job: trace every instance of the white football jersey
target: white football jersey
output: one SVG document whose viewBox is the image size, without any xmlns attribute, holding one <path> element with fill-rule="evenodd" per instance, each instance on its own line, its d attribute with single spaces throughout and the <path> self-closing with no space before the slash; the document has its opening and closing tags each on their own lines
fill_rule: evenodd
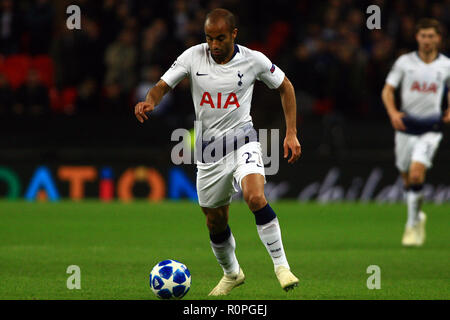
<svg viewBox="0 0 450 320">
<path fill-rule="evenodd" d="M 387 77 L 386 82 L 396 88 L 397 88 L 401 81 L 401 110 L 409 115 L 421 118 L 439 116 L 441 115 L 441 109 L 442 97 L 445 85 L 450 86 L 450 59 L 440 53 L 435 60 L 427 64 L 420 58 L 417 51 L 401 55 L 396 61 Z"/>
<path fill-rule="evenodd" d="M 195 109 L 196 119 L 202 123 L 203 140 L 207 139 L 223 137 L 227 131 L 240 128 L 248 123 L 252 124 L 252 119 L 250 115 L 251 102 L 255 80 L 263 81 L 269 88 L 274 89 L 280 86 L 285 76 L 284 72 L 276 66 L 263 54 L 240 45 L 234 45 L 234 55 L 230 61 L 225 64 L 217 64 L 211 56 L 207 42 L 189 48 L 180 55 L 171 67 L 161 78 L 165 82 L 173 89 L 183 78 L 189 77 L 191 85 L 191 92 Z"/>
</svg>

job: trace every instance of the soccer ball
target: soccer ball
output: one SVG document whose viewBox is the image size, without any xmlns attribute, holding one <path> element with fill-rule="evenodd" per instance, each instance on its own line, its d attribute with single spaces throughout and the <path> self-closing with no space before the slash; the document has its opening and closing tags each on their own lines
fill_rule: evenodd
<svg viewBox="0 0 450 320">
<path fill-rule="evenodd" d="M 191 277 L 190 272 L 186 266 L 180 262 L 175 260 L 164 260 L 155 265 L 150 274 L 150 287 L 157 297 L 161 299 L 180 299 L 184 297 L 189 290 L 191 285 Z"/>
</svg>

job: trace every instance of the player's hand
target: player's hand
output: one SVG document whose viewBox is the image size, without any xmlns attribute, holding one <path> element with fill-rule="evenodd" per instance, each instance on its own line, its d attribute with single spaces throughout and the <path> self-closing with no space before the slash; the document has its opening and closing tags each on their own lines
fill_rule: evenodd
<svg viewBox="0 0 450 320">
<path fill-rule="evenodd" d="M 405 114 L 402 112 L 396 112 L 390 115 L 390 117 L 391 123 L 394 129 L 402 131 L 405 131 L 406 129 L 402 119 L 403 118 Z"/>
<path fill-rule="evenodd" d="M 284 148 L 284 158 L 287 158 L 289 154 L 289 149 L 291 152 L 291 156 L 288 161 L 288 163 L 293 163 L 299 159 L 301 154 L 301 146 L 295 134 L 289 134 L 285 137 L 283 146 Z"/>
<path fill-rule="evenodd" d="M 145 113 L 153 111 L 155 107 L 153 102 L 139 102 L 135 107 L 135 115 L 138 120 L 142 123 L 146 120 L 148 120 L 148 115 Z"/>
<path fill-rule="evenodd" d="M 449 124 L 450 122 L 450 106 L 449 109 L 448 107 L 444 113 L 444 115 L 442 121 L 447 124 Z"/>
</svg>

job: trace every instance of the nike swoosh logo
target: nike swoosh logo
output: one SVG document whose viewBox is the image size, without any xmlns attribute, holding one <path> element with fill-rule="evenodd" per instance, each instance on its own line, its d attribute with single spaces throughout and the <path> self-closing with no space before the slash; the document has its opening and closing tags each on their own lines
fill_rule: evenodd
<svg viewBox="0 0 450 320">
<path fill-rule="evenodd" d="M 267 242 L 267 246 L 268 244 L 269 246 L 279 241 L 277 240 L 271 243 Z"/>
<path fill-rule="evenodd" d="M 204 76 L 209 74 L 201 74 L 198 72 L 195 74 L 198 76 Z"/>
</svg>

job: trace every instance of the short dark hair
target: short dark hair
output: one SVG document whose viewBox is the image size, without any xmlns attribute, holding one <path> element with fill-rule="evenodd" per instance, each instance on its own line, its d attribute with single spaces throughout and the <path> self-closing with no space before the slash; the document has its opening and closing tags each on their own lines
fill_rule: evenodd
<svg viewBox="0 0 450 320">
<path fill-rule="evenodd" d="M 226 9 L 220 8 L 216 8 L 209 12 L 206 17 L 205 22 L 209 20 L 209 21 L 214 22 L 220 19 L 224 19 L 228 26 L 231 33 L 236 27 L 236 19 L 233 13 Z"/>
<path fill-rule="evenodd" d="M 421 18 L 416 25 L 416 33 L 417 33 L 422 29 L 434 28 L 437 33 L 437 34 L 441 35 L 442 34 L 441 25 L 438 20 L 431 18 Z"/>
</svg>

